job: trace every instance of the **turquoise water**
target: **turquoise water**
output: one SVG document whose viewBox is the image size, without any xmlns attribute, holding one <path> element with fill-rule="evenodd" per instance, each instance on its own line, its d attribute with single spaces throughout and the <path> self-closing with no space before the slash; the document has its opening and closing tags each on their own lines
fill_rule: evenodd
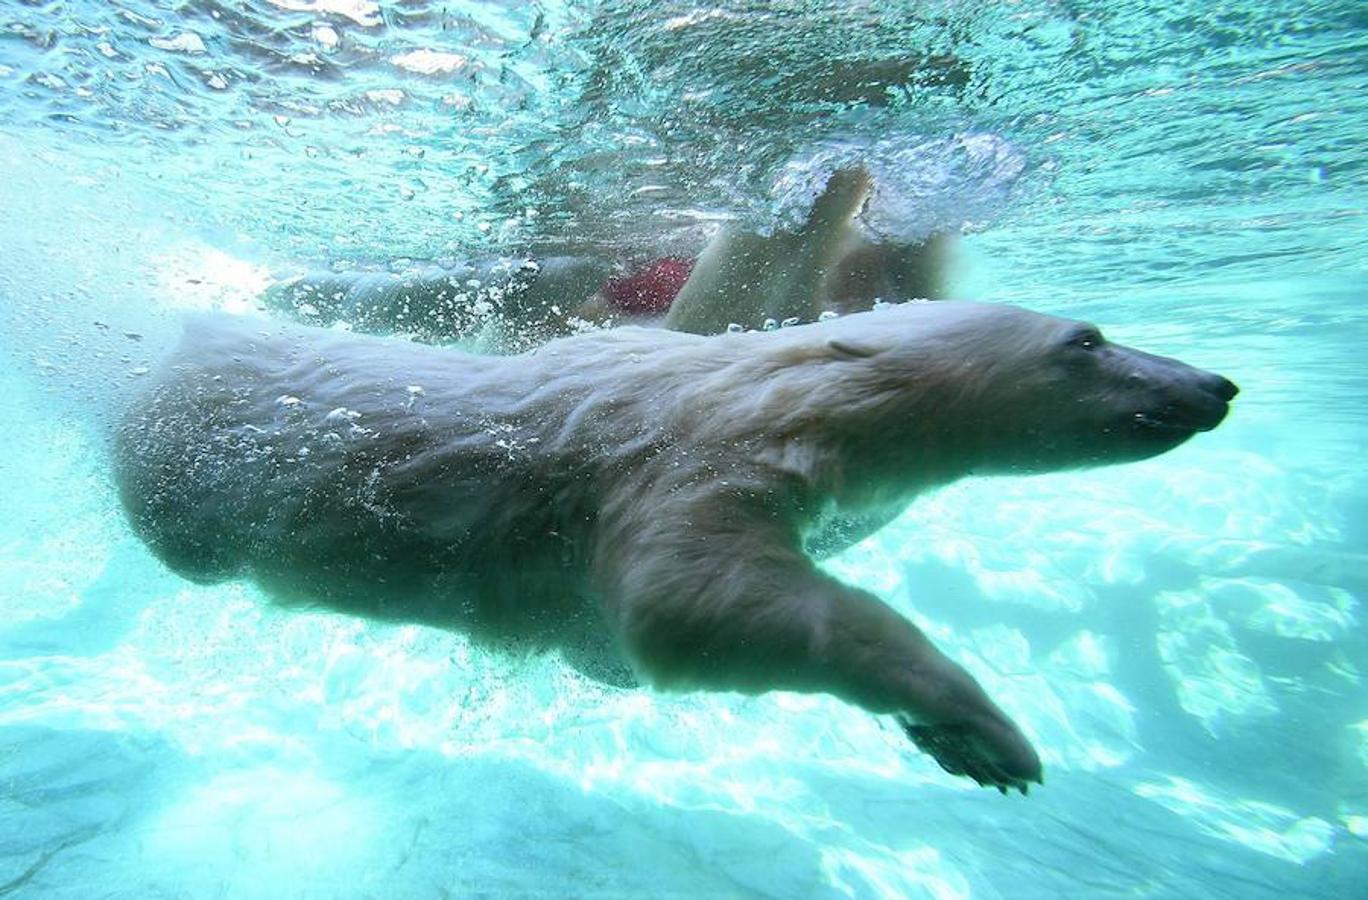
<svg viewBox="0 0 1368 900">
<path fill-rule="evenodd" d="M 500 4 L 345 0 L 0 3 L 0 411 L 8 439 L 0 474 L 0 895 L 74 897 L 772 896 L 777 897 L 1351 897 L 1368 878 L 1368 531 L 1365 201 L 1368 197 L 1368 14 L 1361 3 L 670 3 Z M 1048 781 L 1028 798 L 1004 798 L 945 775 L 886 723 L 823 696 L 671 696 L 603 688 L 550 659 L 495 656 L 449 633 L 275 608 L 251 585 L 196 586 L 168 574 L 129 532 L 112 494 L 102 430 L 151 367 L 183 309 L 245 309 L 273 277 L 316 266 L 384 268 L 502 254 L 577 252 L 623 259 L 694 251 L 725 220 L 765 229 L 796 221 L 832 166 L 863 159 L 879 182 L 869 224 L 894 238 L 964 230 L 955 293 L 1101 322 L 1112 337 L 1227 374 L 1244 389 L 1227 424 L 1167 455 L 1120 469 L 956 484 L 828 565 L 908 613 L 985 684 L 1041 749 Z"/>
</svg>

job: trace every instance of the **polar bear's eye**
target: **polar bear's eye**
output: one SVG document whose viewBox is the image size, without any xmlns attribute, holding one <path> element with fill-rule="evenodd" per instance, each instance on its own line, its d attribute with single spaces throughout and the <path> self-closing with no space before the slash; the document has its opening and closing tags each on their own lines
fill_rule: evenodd
<svg viewBox="0 0 1368 900">
<path fill-rule="evenodd" d="M 1075 347 L 1086 350 L 1095 350 L 1103 344 L 1104 338 L 1096 328 L 1086 327 L 1077 330 L 1070 335 L 1066 341 L 1067 346 Z"/>
</svg>

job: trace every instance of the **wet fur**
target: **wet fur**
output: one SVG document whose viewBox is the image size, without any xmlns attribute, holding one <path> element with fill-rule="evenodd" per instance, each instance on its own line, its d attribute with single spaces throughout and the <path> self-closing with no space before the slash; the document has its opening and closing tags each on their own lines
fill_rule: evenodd
<svg viewBox="0 0 1368 900">
<path fill-rule="evenodd" d="M 1001 787 L 1039 778 L 1039 760 L 1018 730 L 969 676 L 884 603 L 819 571 L 811 560 L 812 541 L 825 537 L 827 550 L 863 536 L 927 490 L 969 474 L 1041 471 L 1151 457 L 1220 420 L 1233 387 L 1217 376 L 1111 344 L 1082 351 L 1070 339 L 1079 324 L 1006 306 L 913 304 L 770 333 L 701 336 L 629 327 L 561 339 L 517 357 L 482 357 L 395 340 L 229 318 L 199 319 L 119 433 L 115 455 L 121 495 L 136 530 L 172 569 L 199 582 L 250 576 L 285 601 L 319 604 L 371 617 L 431 623 L 501 643 L 560 648 L 574 665 L 606 678 L 625 660 L 639 677 L 662 688 L 826 691 L 876 712 L 898 713 L 914 738 L 947 768 Z"/>
</svg>

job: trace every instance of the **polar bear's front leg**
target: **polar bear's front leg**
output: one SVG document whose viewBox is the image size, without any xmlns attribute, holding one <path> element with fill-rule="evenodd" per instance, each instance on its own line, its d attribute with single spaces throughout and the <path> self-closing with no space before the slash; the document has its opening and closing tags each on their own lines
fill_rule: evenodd
<svg viewBox="0 0 1368 900">
<path fill-rule="evenodd" d="M 664 689 L 731 690 L 754 694 L 774 690 L 830 693 L 870 711 L 894 714 L 919 748 L 932 755 L 945 770 L 1006 791 L 1041 779 L 1040 760 L 1026 738 L 965 670 L 941 653 L 914 625 L 872 595 L 822 573 L 772 522 L 734 520 L 716 531 L 706 528 L 707 514 L 689 518 L 691 530 L 650 527 L 625 537 L 599 561 L 606 615 L 633 666 L 646 681 Z"/>
</svg>

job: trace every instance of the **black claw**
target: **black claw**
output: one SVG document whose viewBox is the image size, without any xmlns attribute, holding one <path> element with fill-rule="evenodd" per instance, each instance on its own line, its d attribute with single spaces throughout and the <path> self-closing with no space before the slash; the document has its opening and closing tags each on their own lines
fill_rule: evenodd
<svg viewBox="0 0 1368 900">
<path fill-rule="evenodd" d="M 959 733 L 959 729 L 917 724 L 911 719 L 899 716 L 894 719 L 918 749 L 932 757 L 943 771 L 958 777 L 968 777 L 981 787 L 996 788 L 1005 796 L 1013 787 L 1026 796 L 1029 790 L 1028 780 L 1015 777 L 981 754 L 967 735 Z M 1043 772 L 1030 780 L 1043 784 Z"/>
</svg>

